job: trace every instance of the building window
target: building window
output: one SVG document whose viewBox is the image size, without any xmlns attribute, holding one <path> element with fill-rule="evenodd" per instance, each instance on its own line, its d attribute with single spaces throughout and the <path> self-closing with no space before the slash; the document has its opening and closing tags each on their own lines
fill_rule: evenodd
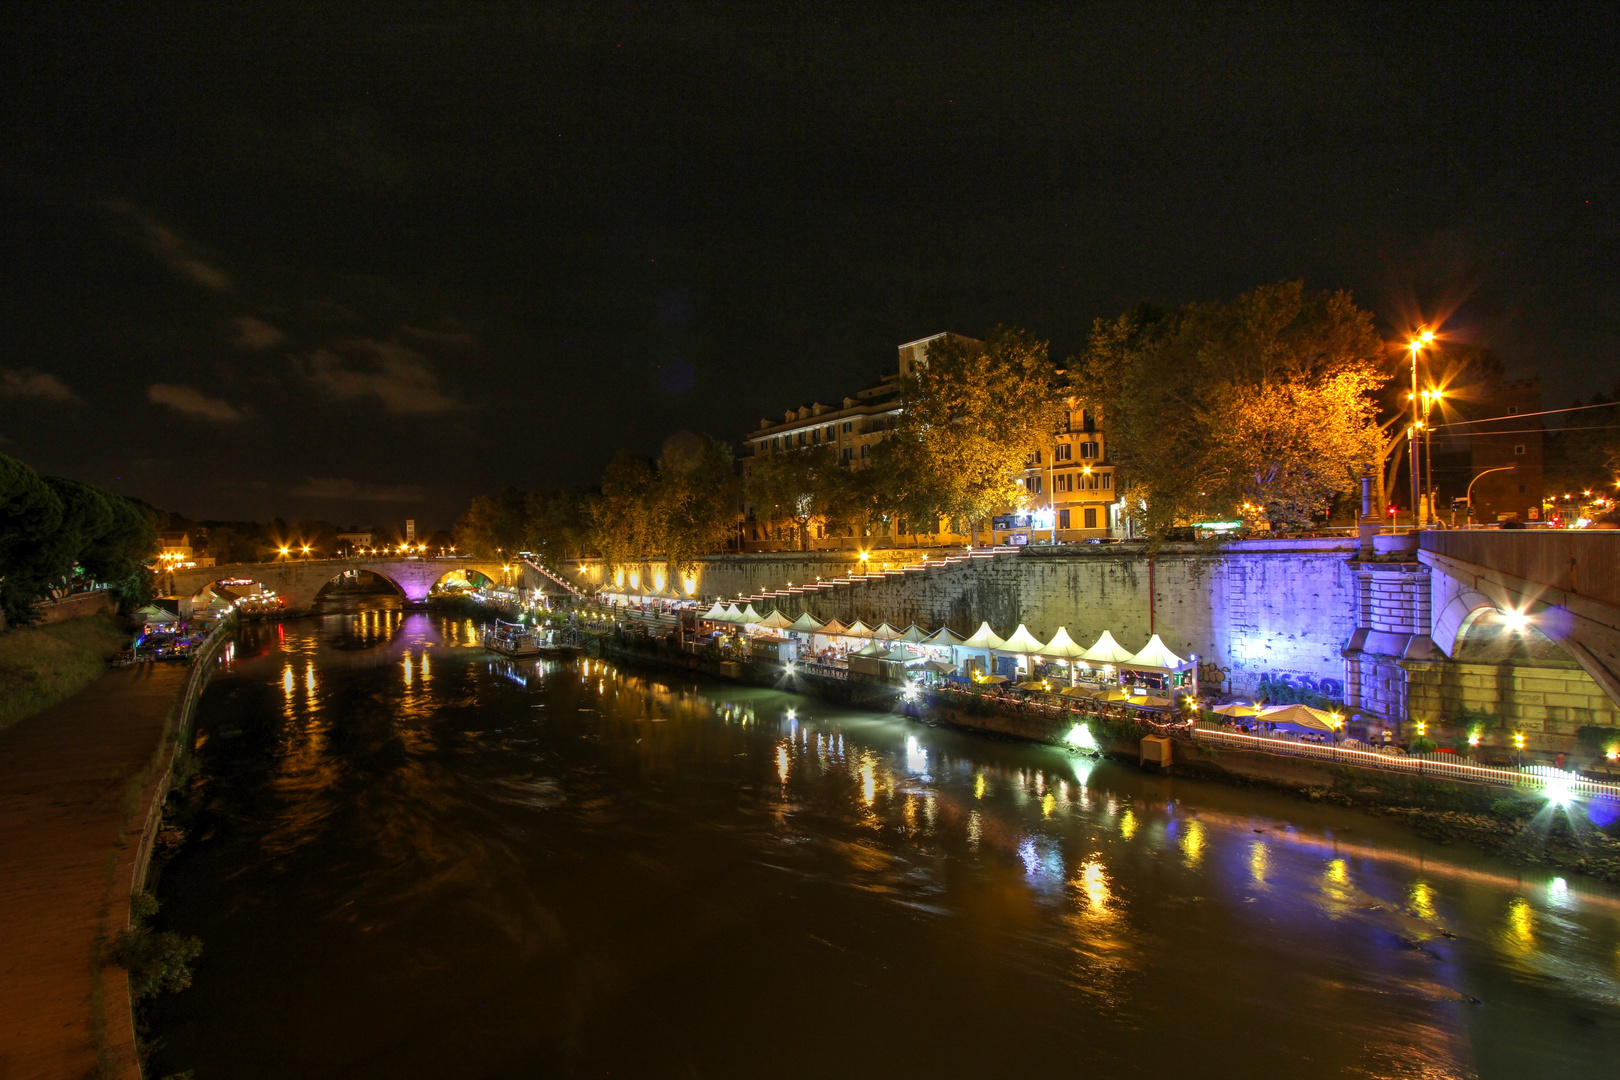
<svg viewBox="0 0 1620 1080">
<path fill-rule="evenodd" d="M 860 455 L 863 460 L 867 458 L 870 447 L 867 445 L 863 444 L 860 449 Z"/>
<path fill-rule="evenodd" d="M 1067 529 L 1071 528 L 1071 511 L 1067 509 L 1061 509 L 1058 514 L 1059 529 Z"/>
<path fill-rule="evenodd" d="M 1524 444 L 1515 444 L 1514 451 L 1515 455 L 1524 455 L 1526 452 L 1526 448 Z"/>
<path fill-rule="evenodd" d="M 827 425 L 825 432 L 825 440 L 830 443 L 835 441 L 836 433 L 836 425 Z"/>
<path fill-rule="evenodd" d="M 1106 490 L 1111 488 L 1111 474 L 1102 474 L 1102 480 L 1101 487 Z"/>
<path fill-rule="evenodd" d="M 1042 479 L 1040 476 L 1030 477 L 1028 484 L 1029 490 L 1034 493 L 1041 493 L 1043 489 L 1042 484 Z"/>
<path fill-rule="evenodd" d="M 1087 529 L 1097 529 L 1097 512 L 1096 508 L 1086 508 L 1084 511 L 1084 527 Z"/>
<path fill-rule="evenodd" d="M 1054 446 L 1054 461 L 1066 461 L 1071 460 L 1072 454 L 1072 444 L 1068 443 L 1061 443 Z"/>
<path fill-rule="evenodd" d="M 781 437 L 773 437 L 772 442 L 773 449 L 781 449 Z"/>
<path fill-rule="evenodd" d="M 846 463 L 851 462 L 853 455 L 853 447 L 844 447 L 842 453 L 842 460 Z"/>
<path fill-rule="evenodd" d="M 798 433 L 798 444 L 801 446 L 805 445 L 806 439 L 806 433 L 802 431 Z"/>
<path fill-rule="evenodd" d="M 847 434 L 852 432 L 853 425 L 853 421 L 846 421 L 843 425 L 843 432 Z"/>
<path fill-rule="evenodd" d="M 1057 474 L 1054 478 L 1054 493 L 1061 493 L 1072 491 L 1072 477 L 1067 474 Z"/>
</svg>

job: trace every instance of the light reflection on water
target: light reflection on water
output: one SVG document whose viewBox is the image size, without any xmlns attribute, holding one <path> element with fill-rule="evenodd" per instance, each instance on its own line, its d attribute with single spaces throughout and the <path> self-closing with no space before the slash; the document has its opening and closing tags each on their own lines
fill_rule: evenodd
<svg viewBox="0 0 1620 1080">
<path fill-rule="evenodd" d="M 982 740 L 768 690 L 622 673 L 603 661 L 510 661 L 482 651 L 470 620 L 368 605 L 281 628 L 252 626 L 201 708 L 205 812 L 196 839 L 164 874 L 165 917 L 208 945 L 193 988 L 160 1008 L 161 1074 L 192 1068 L 206 1076 L 760 1075 L 871 1075 L 873 1060 L 903 1060 L 900 1075 L 999 1075 L 1023 1070 L 1301 1076 L 1599 1075 L 1620 1028 L 1620 901 L 1614 891 L 1435 847 L 1355 812 L 1155 776 L 1045 748 Z"/>
</svg>

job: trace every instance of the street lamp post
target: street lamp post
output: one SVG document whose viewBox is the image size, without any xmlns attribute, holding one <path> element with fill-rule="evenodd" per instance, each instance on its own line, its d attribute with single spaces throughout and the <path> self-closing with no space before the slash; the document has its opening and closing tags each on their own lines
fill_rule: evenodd
<svg viewBox="0 0 1620 1080">
<path fill-rule="evenodd" d="M 1422 525 L 1419 515 L 1420 497 L 1419 445 L 1418 436 L 1421 425 L 1418 374 L 1418 359 L 1421 348 L 1433 339 L 1433 331 L 1424 330 L 1409 343 L 1411 358 L 1411 386 L 1412 418 L 1409 433 L 1409 468 L 1413 524 L 1415 529 Z"/>
<path fill-rule="evenodd" d="M 1471 496 L 1472 488 L 1477 481 L 1483 476 L 1496 471 L 1512 471 L 1517 467 L 1513 466 L 1507 466 L 1505 467 L 1499 467 L 1483 470 L 1472 479 L 1465 494 L 1465 500 L 1467 507 L 1469 518 L 1469 522 L 1472 523 L 1472 507 Z"/>
</svg>

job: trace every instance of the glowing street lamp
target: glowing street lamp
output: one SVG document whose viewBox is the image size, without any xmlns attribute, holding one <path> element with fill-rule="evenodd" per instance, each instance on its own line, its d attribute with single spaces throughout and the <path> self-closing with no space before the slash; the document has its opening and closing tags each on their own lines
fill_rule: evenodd
<svg viewBox="0 0 1620 1080">
<path fill-rule="evenodd" d="M 1521 732 L 1514 732 L 1513 739 L 1518 759 L 1518 767 L 1522 768 L 1522 754 L 1525 744 L 1525 735 Z"/>
</svg>

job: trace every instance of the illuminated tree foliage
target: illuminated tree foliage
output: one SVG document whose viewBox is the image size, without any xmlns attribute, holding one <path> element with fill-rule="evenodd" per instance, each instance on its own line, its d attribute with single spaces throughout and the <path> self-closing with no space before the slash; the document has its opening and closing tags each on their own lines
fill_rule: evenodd
<svg viewBox="0 0 1620 1080">
<path fill-rule="evenodd" d="M 757 515 L 773 525 L 784 524 L 793 529 L 795 541 L 801 550 L 807 549 L 811 529 L 817 522 L 825 522 L 834 513 L 847 514 L 855 509 L 848 497 L 850 493 L 846 471 L 839 466 L 836 450 L 826 443 L 789 449 L 757 457 L 750 462 L 745 487 L 746 498 Z"/>
<path fill-rule="evenodd" d="M 1020 483 L 1026 459 L 1034 450 L 1048 448 L 1066 414 L 1059 374 L 1049 361 L 1047 344 L 1018 329 L 996 327 L 981 350 L 954 339 L 941 339 L 930 346 L 927 363 L 903 381 L 904 410 L 898 446 L 914 457 L 895 471 L 917 479 L 895 503 L 927 512 L 930 507 L 967 524 L 974 536 L 985 519 L 1009 506 L 1022 507 L 1028 498 Z"/>
<path fill-rule="evenodd" d="M 22 462 L 0 454 L 0 607 L 9 625 L 26 624 L 36 618 L 36 604 L 54 588 L 68 589 L 98 583 L 115 587 L 128 600 L 139 602 L 150 596 L 150 575 L 145 566 L 156 555 L 156 513 L 141 503 L 77 481 L 40 476 Z"/>
<path fill-rule="evenodd" d="M 674 573 L 693 570 L 698 557 L 723 548 L 733 529 L 737 514 L 736 482 L 731 447 L 710 438 L 679 433 L 667 440 L 658 460 L 652 463 L 627 452 L 620 454 L 604 473 L 600 495 L 591 501 L 586 511 L 588 540 L 610 568 L 663 555 Z"/>
<path fill-rule="evenodd" d="M 1253 290 L 1226 304 L 1191 304 L 1176 313 L 1145 305 L 1113 321 L 1098 320 L 1075 375 L 1074 392 L 1085 404 L 1103 410 L 1111 429 L 1111 451 L 1128 511 L 1153 531 L 1204 518 L 1243 514 L 1284 527 L 1309 525 L 1378 460 L 1380 445 L 1374 392 L 1387 381 L 1383 347 L 1370 314 L 1356 307 L 1346 292 L 1307 292 L 1301 282 L 1282 282 Z"/>
</svg>

